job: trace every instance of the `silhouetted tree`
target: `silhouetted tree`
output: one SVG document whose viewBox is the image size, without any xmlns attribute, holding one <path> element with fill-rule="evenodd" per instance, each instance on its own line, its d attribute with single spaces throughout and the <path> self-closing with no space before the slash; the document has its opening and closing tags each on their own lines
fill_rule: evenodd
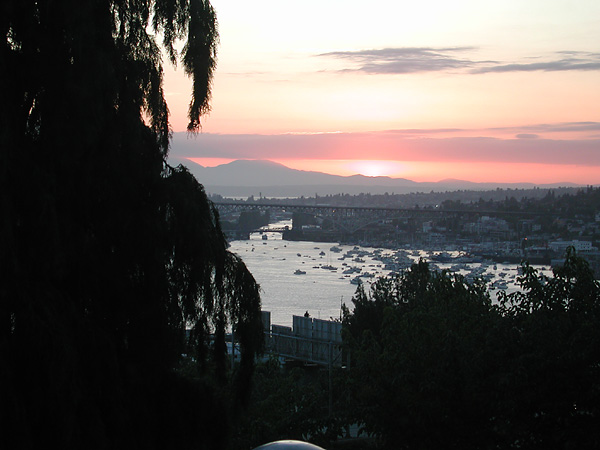
<svg viewBox="0 0 600 450">
<path fill-rule="evenodd" d="M 511 394 L 504 404 L 505 423 L 510 423 L 510 435 L 525 448 L 597 448 L 600 444 L 600 434 L 597 423 L 600 412 L 600 283 L 595 279 L 586 260 L 580 257 L 570 247 L 563 265 L 555 268 L 552 278 L 541 274 L 527 264 L 522 265 L 522 274 L 518 279 L 524 290 L 501 295 L 503 316 L 512 329 L 510 370 L 505 373 L 504 381 Z"/>
<path fill-rule="evenodd" d="M 328 393 L 327 372 L 317 367 L 307 367 L 283 368 L 275 358 L 264 363 L 258 364 L 253 385 L 253 390 L 248 411 L 235 430 L 232 449 L 252 449 L 264 443 L 284 439 L 294 439 L 303 440 L 308 439 L 315 444 L 324 445 L 327 449 L 331 440 L 335 440 L 338 428 L 334 419 L 328 416 Z"/>
<path fill-rule="evenodd" d="M 500 305 L 493 305 L 483 285 L 466 283 L 460 276 L 431 272 L 423 260 L 395 278 L 378 280 L 369 292 L 360 289 L 353 299 L 355 310 L 345 312 L 343 336 L 345 344 L 352 351 L 352 367 L 349 372 L 349 385 L 352 390 L 348 408 L 349 417 L 375 434 L 384 448 L 430 449 L 445 448 L 489 449 L 598 448 L 600 435 L 597 429 L 600 401 L 599 369 L 600 365 L 600 286 L 586 262 L 570 251 L 563 266 L 555 269 L 553 277 L 544 277 L 525 263 L 520 281 L 523 290 L 502 296 Z"/>
<path fill-rule="evenodd" d="M 221 448 L 225 443 L 229 385 L 239 387 L 235 399 L 241 399 L 261 337 L 258 286 L 239 258 L 228 252 L 216 212 L 199 183 L 183 167 L 173 168 L 166 164 L 169 141 L 168 111 L 162 88 L 162 65 L 158 35 L 171 63 L 180 60 L 193 81 L 188 130 L 199 130 L 201 115 L 209 110 L 211 80 L 215 64 L 217 35 L 215 13 L 207 0 L 74 1 L 4 0 L 0 6 L 0 31 L 4 39 L 0 51 L 0 273 L 0 410 L 5 448 L 146 448 Z M 232 325 L 242 345 L 242 360 L 235 381 L 226 375 L 225 330 Z M 183 352 L 194 357 L 193 372 L 178 370 Z M 181 55 L 175 50 L 178 40 L 185 41 Z"/>
<path fill-rule="evenodd" d="M 492 352 L 486 351 L 499 316 L 492 312 L 490 299 L 483 285 L 466 283 L 462 277 L 430 271 L 427 263 L 420 261 L 404 273 L 393 278 L 377 280 L 368 294 L 360 290 L 354 298 L 354 310 L 345 314 L 344 339 L 352 354 L 352 366 L 350 372 L 350 385 L 354 393 L 350 407 L 356 421 L 364 423 L 366 429 L 380 437 L 384 448 L 454 448 L 461 445 L 468 449 L 473 442 L 486 442 L 490 439 L 487 424 L 491 405 L 483 394 L 493 387 L 493 374 L 499 363 Z"/>
</svg>

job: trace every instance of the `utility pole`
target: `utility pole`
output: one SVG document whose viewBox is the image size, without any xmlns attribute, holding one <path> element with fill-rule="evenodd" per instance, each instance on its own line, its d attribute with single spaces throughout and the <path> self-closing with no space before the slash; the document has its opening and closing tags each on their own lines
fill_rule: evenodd
<svg viewBox="0 0 600 450">
<path fill-rule="evenodd" d="M 332 347 L 332 343 L 331 339 L 328 343 L 328 359 L 329 381 L 329 417 L 332 417 L 333 413 L 332 408 L 333 410 L 332 401 L 332 362 L 333 356 Z"/>
<path fill-rule="evenodd" d="M 232 324 L 231 337 L 231 368 L 233 371 L 234 361 L 235 348 L 234 333 L 234 328 Z"/>
</svg>

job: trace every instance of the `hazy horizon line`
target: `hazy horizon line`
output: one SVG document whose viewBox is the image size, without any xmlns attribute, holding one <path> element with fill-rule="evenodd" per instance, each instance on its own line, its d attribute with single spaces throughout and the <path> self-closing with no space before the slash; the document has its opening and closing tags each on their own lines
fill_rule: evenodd
<svg viewBox="0 0 600 450">
<path fill-rule="evenodd" d="M 204 158 L 174 157 L 177 159 L 183 159 L 191 162 L 205 169 L 211 169 L 231 164 L 238 161 L 265 162 L 279 165 L 291 170 L 302 172 L 315 173 L 327 175 L 334 177 L 346 178 L 359 177 L 370 179 L 402 180 L 421 185 L 425 184 L 462 183 L 466 183 L 476 185 L 491 185 L 500 186 L 529 185 L 533 187 L 541 186 L 564 187 L 575 187 L 600 186 L 600 183 L 584 184 L 565 180 L 539 183 L 530 181 L 472 181 L 467 179 L 451 177 L 443 178 L 436 181 L 427 180 L 417 181 L 403 176 L 383 175 L 366 175 L 358 172 L 347 175 L 342 175 L 319 170 L 310 170 L 298 169 L 281 162 L 269 159 L 261 158 L 240 158 L 236 159 L 226 158 Z M 196 159 L 209 159 L 228 160 L 215 165 L 203 165 L 194 160 Z"/>
</svg>

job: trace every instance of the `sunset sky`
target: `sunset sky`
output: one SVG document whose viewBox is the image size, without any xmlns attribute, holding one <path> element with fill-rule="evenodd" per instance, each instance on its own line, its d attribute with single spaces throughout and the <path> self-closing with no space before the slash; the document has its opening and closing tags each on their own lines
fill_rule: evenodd
<svg viewBox="0 0 600 450">
<path fill-rule="evenodd" d="M 417 2 L 332 0 L 292 2 L 277 0 L 254 1 L 212 0 L 219 22 L 220 42 L 210 115 L 204 118 L 202 134 L 189 139 L 185 132 L 190 83 L 181 70 L 166 69 L 165 90 L 175 133 L 171 156 L 190 158 L 203 165 L 215 165 L 237 159 L 271 159 L 293 168 L 347 175 L 356 173 L 408 178 L 417 181 L 436 181 L 448 178 L 492 182 L 573 182 L 583 184 L 600 184 L 600 2 L 593 0 L 422 1 Z"/>
</svg>

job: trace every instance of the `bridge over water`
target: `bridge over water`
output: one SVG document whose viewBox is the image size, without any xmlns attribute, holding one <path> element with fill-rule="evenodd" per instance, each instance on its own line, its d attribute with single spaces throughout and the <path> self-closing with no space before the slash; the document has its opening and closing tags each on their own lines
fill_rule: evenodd
<svg viewBox="0 0 600 450">
<path fill-rule="evenodd" d="M 443 218 L 451 218 L 461 216 L 471 216 L 475 219 L 482 216 L 524 216 L 534 214 L 521 211 L 517 212 L 505 211 L 475 211 L 451 210 L 436 208 L 405 208 L 373 206 L 351 206 L 286 204 L 261 202 L 257 203 L 237 202 L 216 202 L 215 204 L 221 215 L 237 212 L 253 210 L 266 211 L 264 210 L 298 213 L 328 221 L 332 231 L 352 234 L 365 228 L 386 221 L 398 220 L 407 221 L 416 220 L 425 221 Z M 277 231 L 282 232 L 286 230 L 279 228 L 272 228 L 264 231 Z"/>
</svg>

